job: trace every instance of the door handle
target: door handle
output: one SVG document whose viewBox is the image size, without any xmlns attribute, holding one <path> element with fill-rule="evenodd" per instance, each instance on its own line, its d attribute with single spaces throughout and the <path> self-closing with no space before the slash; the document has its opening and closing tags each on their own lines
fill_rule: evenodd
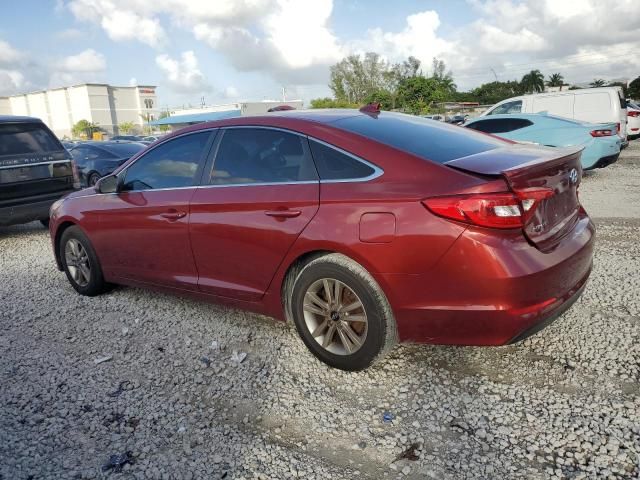
<svg viewBox="0 0 640 480">
<path fill-rule="evenodd" d="M 174 220 L 172 221 L 178 220 L 186 216 L 186 212 L 177 211 L 173 209 L 169 211 L 161 214 L 161 217 L 165 218 L 169 220 Z"/>
<path fill-rule="evenodd" d="M 270 210 L 263 212 L 266 214 L 265 215 L 278 218 L 294 218 L 299 216 L 302 212 L 299 210 Z"/>
</svg>

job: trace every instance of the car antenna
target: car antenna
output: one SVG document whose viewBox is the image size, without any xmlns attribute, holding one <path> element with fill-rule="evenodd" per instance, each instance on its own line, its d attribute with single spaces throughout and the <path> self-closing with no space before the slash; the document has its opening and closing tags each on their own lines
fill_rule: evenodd
<svg viewBox="0 0 640 480">
<path fill-rule="evenodd" d="M 377 118 L 378 114 L 380 114 L 381 110 L 380 109 L 381 105 L 380 102 L 372 102 L 362 106 L 359 110 L 359 111 L 370 116 L 374 118 Z"/>
</svg>

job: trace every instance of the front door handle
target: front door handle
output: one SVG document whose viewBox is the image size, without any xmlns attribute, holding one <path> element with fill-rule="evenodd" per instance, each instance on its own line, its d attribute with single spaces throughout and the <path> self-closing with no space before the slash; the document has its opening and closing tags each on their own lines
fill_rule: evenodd
<svg viewBox="0 0 640 480">
<path fill-rule="evenodd" d="M 173 209 L 161 214 L 161 218 L 162 217 L 173 221 L 178 220 L 186 216 L 186 212 L 179 211 Z"/>
<path fill-rule="evenodd" d="M 266 214 L 265 215 L 278 218 L 294 218 L 299 216 L 302 212 L 299 210 L 270 210 L 263 212 Z"/>
</svg>

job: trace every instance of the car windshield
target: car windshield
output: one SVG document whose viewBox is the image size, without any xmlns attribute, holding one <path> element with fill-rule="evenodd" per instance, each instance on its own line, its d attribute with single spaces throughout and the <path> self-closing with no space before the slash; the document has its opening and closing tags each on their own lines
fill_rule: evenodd
<svg viewBox="0 0 640 480">
<path fill-rule="evenodd" d="M 416 116 L 387 112 L 381 112 L 377 117 L 366 115 L 355 116 L 334 121 L 331 125 L 372 139 L 429 160 L 441 163 L 490 150 L 504 146 L 504 142 L 500 140 L 456 126 L 449 125 Z"/>
</svg>

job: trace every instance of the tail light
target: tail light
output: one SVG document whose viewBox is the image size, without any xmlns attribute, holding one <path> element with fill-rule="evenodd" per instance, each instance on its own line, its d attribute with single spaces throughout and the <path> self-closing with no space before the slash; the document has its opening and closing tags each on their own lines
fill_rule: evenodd
<svg viewBox="0 0 640 480">
<path fill-rule="evenodd" d="M 630 110 L 627 115 L 630 117 L 634 117 L 635 118 L 640 117 L 640 111 L 634 110 Z"/>
<path fill-rule="evenodd" d="M 600 137 L 613 136 L 619 130 L 618 126 L 615 131 L 611 129 L 599 129 L 591 131 L 590 133 L 592 137 Z"/>
<path fill-rule="evenodd" d="M 74 182 L 73 183 L 73 188 L 76 189 L 80 189 L 81 187 L 80 178 L 76 162 L 73 160 L 71 160 L 73 178 Z"/>
<path fill-rule="evenodd" d="M 536 188 L 521 189 L 513 192 L 464 195 L 428 198 L 422 201 L 423 205 L 434 214 L 445 218 L 483 227 L 506 229 L 515 228 L 522 228 L 533 214 L 540 202 L 554 195 L 554 190 L 547 188 Z"/>
</svg>

